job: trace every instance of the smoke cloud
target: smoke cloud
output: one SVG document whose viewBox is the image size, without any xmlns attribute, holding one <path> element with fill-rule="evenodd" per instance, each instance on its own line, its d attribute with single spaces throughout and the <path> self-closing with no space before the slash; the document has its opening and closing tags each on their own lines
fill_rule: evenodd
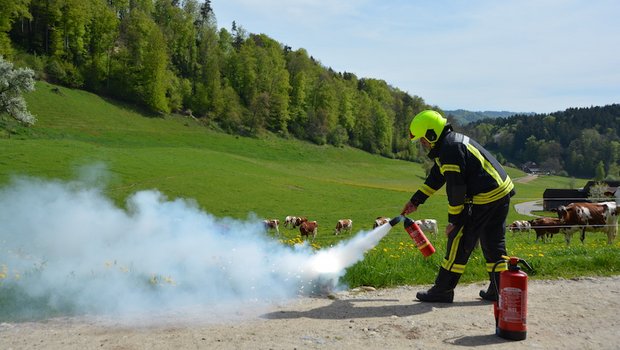
<svg viewBox="0 0 620 350">
<path fill-rule="evenodd" d="M 251 216 L 244 220 L 216 217 L 200 209 L 195 201 L 183 199 L 170 200 L 156 190 L 137 192 L 127 199 L 126 209 L 118 207 L 97 188 L 79 183 L 20 178 L 0 190 L 0 290 L 5 296 L 5 304 L 13 303 L 10 314 L 45 314 L 52 310 L 61 314 L 127 315 L 197 307 L 214 310 L 228 304 L 233 310 L 241 305 L 279 302 L 321 290 L 337 288 L 338 281 L 348 267 L 363 259 L 365 252 L 376 245 L 390 229 L 388 224 L 369 232 L 359 232 L 355 237 L 332 248 L 314 252 L 308 245 L 286 246 L 266 233 L 260 219 Z"/>
</svg>

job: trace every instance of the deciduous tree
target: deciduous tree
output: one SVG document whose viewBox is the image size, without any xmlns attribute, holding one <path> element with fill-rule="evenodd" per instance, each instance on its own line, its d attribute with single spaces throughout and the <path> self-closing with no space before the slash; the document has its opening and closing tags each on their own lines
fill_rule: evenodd
<svg viewBox="0 0 620 350">
<path fill-rule="evenodd" d="M 27 106 L 22 94 L 34 90 L 34 73 L 31 69 L 25 68 L 14 69 L 12 63 L 0 56 L 0 113 L 6 113 L 23 123 L 33 125 L 37 119 L 27 110 Z"/>
<path fill-rule="evenodd" d="M 0 55 L 4 55 L 6 57 L 11 57 L 13 50 L 10 39 L 7 33 L 11 30 L 14 20 L 19 17 L 32 18 L 27 8 L 31 0 L 0 0 Z"/>
</svg>

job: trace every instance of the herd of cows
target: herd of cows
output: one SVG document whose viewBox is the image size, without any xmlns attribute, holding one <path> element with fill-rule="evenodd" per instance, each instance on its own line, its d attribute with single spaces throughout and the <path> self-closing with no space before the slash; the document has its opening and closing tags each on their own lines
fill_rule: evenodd
<svg viewBox="0 0 620 350">
<path fill-rule="evenodd" d="M 318 223 L 315 221 L 309 221 L 306 217 L 286 216 L 284 223 L 284 227 L 291 229 L 299 228 L 302 240 L 310 238 L 315 239 L 318 231 Z M 433 234 L 437 234 L 438 230 L 437 220 L 433 219 L 424 219 L 415 221 L 424 232 L 429 232 Z M 350 232 L 352 229 L 353 221 L 350 219 L 339 219 L 336 224 L 333 233 L 337 235 L 343 232 Z M 274 230 L 279 235 L 279 227 L 280 221 L 276 219 L 263 220 L 263 222 L 266 230 Z M 391 218 L 385 217 L 377 217 L 373 224 L 373 229 L 389 222 Z"/>
<path fill-rule="evenodd" d="M 583 244 L 586 231 L 600 231 L 607 234 L 607 243 L 611 245 L 617 234 L 618 216 L 620 209 L 616 202 L 607 202 L 595 203 L 583 202 L 581 203 L 571 203 L 566 206 L 561 206 L 557 208 L 558 218 L 548 217 L 541 217 L 527 221 L 524 220 L 516 221 L 509 225 L 508 229 L 513 232 L 529 232 L 533 229 L 536 233 L 536 241 L 542 238 L 543 243 L 555 234 L 559 233 L 564 235 L 566 243 L 569 244 L 573 234 L 578 231 L 581 233 L 580 239 Z"/>
<path fill-rule="evenodd" d="M 544 243 L 555 234 L 564 234 L 566 244 L 570 244 L 572 236 L 577 231 L 581 232 L 580 239 L 583 244 L 586 231 L 600 231 L 607 234 L 607 243 L 612 244 L 617 235 L 618 216 L 620 212 L 620 206 L 615 202 L 594 203 L 584 202 L 582 203 L 572 203 L 568 205 L 558 207 L 557 211 L 558 217 L 541 217 L 530 220 L 517 220 L 508 226 L 509 232 L 524 232 L 528 233 L 533 229 L 536 234 L 536 242 L 541 238 Z M 319 224 L 315 221 L 309 221 L 306 217 L 286 216 L 284 223 L 284 227 L 291 229 L 299 228 L 301 239 L 316 239 Z M 437 221 L 433 219 L 416 220 L 416 222 L 424 232 L 436 235 L 438 231 Z M 351 219 L 342 219 L 337 221 L 333 234 L 337 235 L 343 232 L 351 232 L 353 223 Z M 279 227 L 280 221 L 276 219 L 264 220 L 265 229 L 274 230 L 279 235 Z M 373 224 L 373 229 L 388 222 L 391 218 L 383 217 L 377 217 Z"/>
</svg>

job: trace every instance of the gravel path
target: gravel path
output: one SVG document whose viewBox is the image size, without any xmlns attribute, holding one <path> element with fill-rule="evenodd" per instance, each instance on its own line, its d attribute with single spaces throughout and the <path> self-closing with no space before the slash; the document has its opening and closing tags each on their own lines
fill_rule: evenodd
<svg viewBox="0 0 620 350">
<path fill-rule="evenodd" d="M 528 339 L 521 341 L 508 341 L 496 336 L 491 304 L 480 300 L 477 295 L 483 284 L 458 285 L 453 305 L 414 302 L 416 292 L 429 286 L 407 286 L 391 289 L 341 292 L 330 298 L 301 298 L 264 309 L 242 308 L 230 313 L 226 319 L 208 311 L 201 312 L 201 318 L 191 312 L 155 317 L 129 323 L 118 320 L 99 318 L 62 318 L 30 323 L 0 323 L 0 349 L 123 349 L 356 349 L 461 349 L 469 346 L 484 349 L 618 349 L 618 326 L 620 322 L 620 276 L 608 278 L 583 278 L 571 280 L 530 281 L 528 298 Z"/>
</svg>

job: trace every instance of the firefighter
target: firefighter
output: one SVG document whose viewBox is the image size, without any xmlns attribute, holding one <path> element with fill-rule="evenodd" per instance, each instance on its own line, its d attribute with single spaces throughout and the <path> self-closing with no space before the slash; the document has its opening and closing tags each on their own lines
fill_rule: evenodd
<svg viewBox="0 0 620 350">
<path fill-rule="evenodd" d="M 440 113 L 432 110 L 424 110 L 415 116 L 410 125 L 410 138 L 412 142 L 419 141 L 427 151 L 434 164 L 424 183 L 413 195 L 403 208 L 402 216 L 416 211 L 428 198 L 445 184 L 448 201 L 447 249 L 434 284 L 429 290 L 418 292 L 416 296 L 420 301 L 452 303 L 455 289 L 478 239 L 486 262 L 486 269 L 489 274 L 490 284 L 487 290 L 481 290 L 479 295 L 483 299 L 493 301 L 498 300 L 499 273 L 507 268 L 507 263 L 500 263 L 493 272 L 493 266 L 506 255 L 505 238 L 505 224 L 509 209 L 510 198 L 514 193 L 514 185 L 504 169 L 492 155 L 475 141 L 467 136 L 453 131 L 452 127 Z"/>
</svg>

